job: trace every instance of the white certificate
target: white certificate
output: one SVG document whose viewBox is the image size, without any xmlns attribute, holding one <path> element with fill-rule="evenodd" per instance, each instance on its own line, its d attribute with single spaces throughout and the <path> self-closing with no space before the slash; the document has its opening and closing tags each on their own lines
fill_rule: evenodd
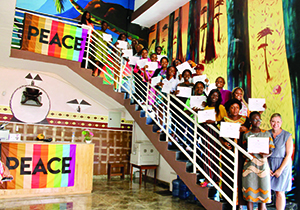
<svg viewBox="0 0 300 210">
<path fill-rule="evenodd" d="M 257 154 L 258 153 L 262 153 L 269 154 L 269 137 L 250 137 L 252 136 L 248 137 L 247 144 L 248 151 L 249 153 L 253 153 Z"/>
<path fill-rule="evenodd" d="M 239 132 L 241 125 L 238 123 L 222 122 L 221 121 L 220 133 L 220 137 L 226 137 L 239 139 L 240 135 L 240 130 Z"/>
<path fill-rule="evenodd" d="M 128 64 L 131 65 L 136 65 L 137 61 L 140 60 L 140 57 L 134 56 L 130 57 L 129 56 L 129 60 Z"/>
<path fill-rule="evenodd" d="M 176 67 L 180 74 L 182 74 L 183 71 L 187 69 L 191 71 L 192 71 L 192 69 L 189 63 L 187 62 L 185 62 L 181 64 Z"/>
<path fill-rule="evenodd" d="M 160 61 L 162 59 L 160 58 L 167 57 L 166 55 L 157 55 L 157 61 Z"/>
<path fill-rule="evenodd" d="M 172 83 L 170 82 L 164 82 L 164 84 L 162 88 L 161 92 L 167 93 L 171 93 L 170 92 L 172 89 Z"/>
<path fill-rule="evenodd" d="M 102 34 L 103 36 L 103 40 L 107 42 L 111 42 L 112 40 L 112 36 L 113 35 L 104 33 Z"/>
<path fill-rule="evenodd" d="M 121 49 L 127 49 L 128 42 L 120 40 L 118 40 L 116 41 L 120 44 L 116 45 L 116 46 Z"/>
<path fill-rule="evenodd" d="M 198 76 L 194 76 L 192 79 L 194 84 L 196 84 L 196 82 L 200 81 L 204 83 L 205 84 L 206 84 L 205 79 L 208 77 L 205 75 L 200 75 Z"/>
<path fill-rule="evenodd" d="M 138 68 L 143 68 L 146 64 L 148 61 L 148 59 L 140 59 L 142 60 L 139 60 L 135 63 L 140 67 Z"/>
<path fill-rule="evenodd" d="M 216 121 L 216 116 L 215 111 L 214 109 L 210 109 L 208 110 L 198 111 L 198 123 L 206 122 L 207 120 L 211 120 Z"/>
<path fill-rule="evenodd" d="M 263 98 L 249 98 L 248 102 L 250 112 L 251 111 L 265 111 L 265 108 L 264 110 L 263 106 L 265 103 L 265 99 Z"/>
<path fill-rule="evenodd" d="M 177 90 L 179 90 L 179 94 L 178 92 L 177 97 L 182 97 L 187 98 L 191 97 L 192 89 L 191 87 L 183 87 L 177 86 Z"/>
<path fill-rule="evenodd" d="M 160 81 L 161 83 L 161 76 L 155 76 L 157 77 L 152 77 L 151 80 L 151 84 L 152 86 L 156 86 Z"/>
<path fill-rule="evenodd" d="M 127 50 L 122 50 L 123 55 L 121 56 L 124 57 L 132 57 L 133 55 L 133 50 L 131 49 Z"/>
<path fill-rule="evenodd" d="M 147 62 L 146 65 L 148 66 L 147 69 L 148 70 L 156 70 L 158 67 L 158 62 Z"/>
<path fill-rule="evenodd" d="M 206 98 L 207 100 L 206 96 L 191 96 L 190 101 L 190 107 L 192 108 L 196 107 L 197 108 L 204 109 L 204 106 L 203 108 L 202 104 L 205 100 L 206 103 Z"/>
</svg>

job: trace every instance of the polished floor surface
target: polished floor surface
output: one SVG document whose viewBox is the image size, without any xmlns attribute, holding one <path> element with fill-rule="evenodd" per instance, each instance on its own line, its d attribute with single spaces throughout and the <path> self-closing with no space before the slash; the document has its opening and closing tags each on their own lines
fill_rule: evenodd
<svg viewBox="0 0 300 210">
<path fill-rule="evenodd" d="M 36 197 L 32 198 L 10 199 L 0 200 L 0 210 L 28 210 L 79 210 L 102 209 L 108 210 L 111 209 L 138 209 L 136 210 L 145 209 L 178 210 L 182 210 L 186 209 L 191 210 L 197 210 L 195 209 L 204 210 L 199 206 L 189 202 L 172 197 L 172 195 L 165 195 L 164 193 L 167 189 L 155 186 L 151 183 L 143 183 L 140 187 L 137 180 L 132 183 L 128 180 L 122 181 L 115 179 L 110 181 L 98 179 L 94 179 L 93 194 L 68 195 L 60 196 Z"/>
</svg>

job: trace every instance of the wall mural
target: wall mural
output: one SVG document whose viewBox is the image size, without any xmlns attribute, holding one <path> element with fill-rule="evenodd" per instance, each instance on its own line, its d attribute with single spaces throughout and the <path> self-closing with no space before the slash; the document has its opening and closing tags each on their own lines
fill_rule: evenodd
<svg viewBox="0 0 300 210">
<path fill-rule="evenodd" d="M 299 144 L 300 132 L 299 96 L 300 86 L 299 74 L 297 62 L 300 58 L 300 42 L 298 38 L 300 34 L 300 2 L 295 0 L 249 0 L 245 1 L 231 0 L 194 0 L 184 5 L 150 28 L 149 41 L 150 51 L 154 51 L 154 46 L 159 45 L 163 47 L 163 51 L 171 61 L 177 58 L 184 60 L 191 60 L 205 65 L 205 72 L 212 84 L 219 75 L 227 80 L 227 88 L 231 91 L 234 87 L 241 86 L 245 91 L 245 99 L 252 98 L 266 98 L 267 109 L 262 116 L 263 122 L 261 126 L 265 129 L 270 129 L 269 118 L 273 113 L 278 112 L 282 115 L 284 129 L 293 134 L 295 145 L 293 164 L 293 189 L 287 195 L 292 202 L 298 199 L 300 193 L 296 191 L 296 186 L 300 186 Z"/>
<path fill-rule="evenodd" d="M 106 33 L 112 34 L 114 41 L 116 41 L 120 33 L 127 33 L 130 40 L 134 38 L 137 39 L 146 46 L 148 37 L 148 28 L 141 28 L 139 25 L 130 23 L 130 18 L 134 8 L 134 0 L 70 0 L 66 1 L 62 0 L 57 1 L 49 0 L 33 0 L 29 1 L 23 0 L 17 0 L 16 7 L 29 10 L 46 14 L 58 16 L 73 19 L 80 20 L 82 15 L 85 11 L 89 11 L 93 17 L 91 19 L 96 23 L 101 24 L 102 21 L 107 21 L 109 28 Z M 101 26 L 95 26 L 95 28 L 100 30 Z"/>
</svg>

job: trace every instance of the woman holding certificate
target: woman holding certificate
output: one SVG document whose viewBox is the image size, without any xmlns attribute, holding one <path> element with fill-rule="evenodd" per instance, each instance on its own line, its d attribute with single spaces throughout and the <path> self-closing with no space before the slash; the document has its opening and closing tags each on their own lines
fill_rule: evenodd
<svg viewBox="0 0 300 210">
<path fill-rule="evenodd" d="M 274 147 L 273 141 L 269 132 L 265 130 L 260 129 L 261 119 L 260 113 L 255 111 L 256 112 L 251 112 L 250 117 L 251 129 L 245 132 L 243 136 L 243 146 L 253 157 L 252 161 L 246 158 L 243 169 L 242 178 L 242 187 L 243 197 L 247 202 L 247 209 L 252 210 L 254 201 L 258 203 L 258 209 L 263 210 L 265 207 L 265 203 L 271 202 L 270 176 L 270 170 L 267 158 L 271 153 L 271 151 Z"/>
<path fill-rule="evenodd" d="M 203 168 L 206 173 L 209 174 L 210 178 L 214 180 L 217 184 L 219 181 L 219 177 L 216 175 L 219 174 L 219 168 L 218 170 L 219 160 L 212 154 L 218 154 L 219 152 L 220 147 L 218 145 L 210 136 L 203 132 L 201 132 L 202 137 L 203 135 L 202 145 L 201 145 L 203 149 L 201 150 L 207 155 L 203 155 L 203 160 L 208 164 L 203 164 Z M 227 117 L 227 113 L 223 105 L 221 104 L 222 100 L 221 94 L 219 90 L 217 89 L 213 89 L 207 98 L 206 108 L 205 106 L 204 110 L 209 111 L 209 110 L 215 112 L 215 119 L 213 120 L 207 120 L 203 123 L 200 125 L 202 126 L 211 134 L 216 138 L 218 139 L 220 135 L 207 125 L 208 124 L 217 125 L 214 123 L 220 122 L 226 115 Z M 202 187 L 206 187 L 209 182 L 206 178 L 206 180 L 199 185 Z M 214 145 L 216 149 L 210 146 L 210 143 Z"/>
<path fill-rule="evenodd" d="M 157 84 L 157 89 L 162 93 L 160 94 L 158 94 L 157 97 L 156 103 L 158 104 L 159 114 L 158 113 L 160 124 L 163 125 L 163 111 L 164 109 L 163 104 L 167 102 L 165 98 L 161 96 L 161 94 L 167 97 L 167 94 L 174 94 L 174 93 L 179 82 L 177 78 L 176 80 L 176 68 L 172 66 L 169 66 L 167 69 L 165 76 L 164 77 L 161 73 L 160 76 L 162 77 L 162 81 Z M 162 131 L 160 130 L 157 132 L 159 133 Z"/>
<path fill-rule="evenodd" d="M 184 139 L 184 134 L 187 122 L 187 120 L 183 113 L 179 112 L 178 110 L 184 110 L 184 105 L 183 105 L 175 99 L 172 96 L 171 101 L 173 105 L 171 105 L 171 113 L 174 117 L 173 116 L 172 128 L 173 132 L 175 131 L 180 140 L 180 141 Z M 187 69 L 183 71 L 182 76 L 184 80 L 184 82 L 178 84 L 176 88 L 175 94 L 178 99 L 184 104 L 186 104 L 186 102 L 191 95 L 192 95 L 192 91 L 194 84 L 190 82 L 190 79 L 192 74 L 190 70 L 188 69 Z M 174 106 L 174 104 L 179 109 L 177 110 Z"/>
<path fill-rule="evenodd" d="M 271 188 L 276 194 L 276 210 L 284 210 L 286 202 L 285 197 L 285 191 L 290 191 L 292 186 L 292 162 L 293 144 L 293 140 L 291 134 L 281 128 L 282 123 L 282 119 L 280 114 L 276 113 L 271 116 L 270 122 L 272 129 L 269 131 L 273 139 L 275 146 L 275 150 L 274 148 L 272 155 L 268 159 L 269 164 L 270 168 L 271 180 Z"/>
<path fill-rule="evenodd" d="M 241 102 L 237 99 L 230 99 L 225 105 L 225 107 L 228 113 L 228 116 L 225 116 L 222 120 L 223 122 L 234 123 L 240 124 L 240 128 L 239 130 L 240 134 L 238 139 L 234 139 L 234 140 L 238 145 L 242 146 L 242 141 L 243 133 L 249 130 L 250 124 L 249 120 L 247 116 L 243 116 L 239 114 L 240 110 L 242 106 Z M 243 156 L 240 152 L 238 158 L 239 159 L 238 170 L 238 192 L 237 205 L 242 205 L 243 203 L 241 187 L 241 181 L 243 164 L 244 160 Z M 232 149 L 232 145 L 224 139 L 220 138 L 221 143 L 225 146 L 224 147 L 231 150 Z M 224 184 L 222 184 L 222 188 L 226 193 L 226 194 L 230 195 L 232 191 L 228 188 L 228 186 Z M 227 168 L 223 167 L 222 167 L 224 171 L 228 174 L 233 177 L 233 173 L 228 170 Z M 227 183 L 231 183 L 230 179 L 226 176 L 225 175 L 222 177 Z M 224 156 L 230 157 L 230 155 L 225 151 L 227 150 L 223 150 L 221 151 L 225 154 Z M 226 163 L 230 164 L 225 158 L 221 159 Z"/>
</svg>

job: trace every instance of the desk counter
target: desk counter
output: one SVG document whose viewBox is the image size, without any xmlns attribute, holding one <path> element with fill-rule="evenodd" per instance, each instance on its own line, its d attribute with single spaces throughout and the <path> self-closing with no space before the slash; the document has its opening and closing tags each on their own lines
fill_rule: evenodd
<svg viewBox="0 0 300 210">
<path fill-rule="evenodd" d="M 92 189 L 93 173 L 94 144 L 62 142 L 52 142 L 26 141 L 1 141 L 1 161 L 7 165 L 14 178 L 14 180 L 10 182 L 4 182 L 4 184 L 0 184 L 0 198 L 26 197 L 35 196 L 63 195 L 70 194 L 91 193 Z"/>
</svg>

